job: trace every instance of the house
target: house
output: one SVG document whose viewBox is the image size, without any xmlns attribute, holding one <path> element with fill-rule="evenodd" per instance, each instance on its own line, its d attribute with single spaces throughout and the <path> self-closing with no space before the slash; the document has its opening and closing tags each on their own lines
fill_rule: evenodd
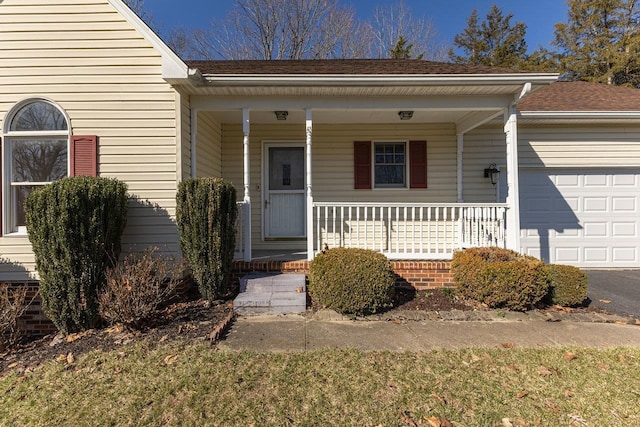
<svg viewBox="0 0 640 427">
<path fill-rule="evenodd" d="M 1 193 L 0 280 L 15 281 L 35 278 L 34 260 L 24 225 L 22 204 L 30 189 L 67 175 L 94 173 L 126 181 L 133 197 L 122 248 L 158 246 L 168 254 L 180 255 L 174 216 L 177 184 L 188 177 L 216 176 L 231 180 L 238 190 L 241 217 L 238 226 L 237 256 L 246 263 L 266 259 L 310 259 L 326 246 L 355 246 L 378 250 L 397 262 L 397 269 L 433 268 L 435 274 L 422 282 L 446 281 L 447 261 L 456 249 L 473 246 L 499 245 L 539 256 L 548 261 L 588 267 L 640 267 L 640 95 L 638 90 L 583 83 L 555 83 L 557 75 L 487 67 L 405 60 L 247 61 L 182 61 L 121 0 L 4 0 L 0 2 L 0 67 Z"/>
</svg>

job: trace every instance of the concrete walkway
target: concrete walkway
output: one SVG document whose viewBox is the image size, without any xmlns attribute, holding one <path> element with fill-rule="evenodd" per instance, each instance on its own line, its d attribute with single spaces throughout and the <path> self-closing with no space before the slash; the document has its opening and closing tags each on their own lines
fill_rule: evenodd
<svg viewBox="0 0 640 427">
<path fill-rule="evenodd" d="M 626 324 L 570 321 L 519 320 L 459 321 L 426 320 L 406 321 L 330 320 L 331 316 L 316 316 L 308 315 L 254 316 L 237 318 L 222 341 L 217 344 L 219 348 L 229 350 L 246 350 L 262 352 L 308 351 L 330 348 L 354 348 L 366 351 L 380 350 L 399 351 L 427 351 L 440 348 L 489 347 L 521 347 L 562 346 L 610 347 L 619 346 L 640 347 L 640 326 Z"/>
</svg>

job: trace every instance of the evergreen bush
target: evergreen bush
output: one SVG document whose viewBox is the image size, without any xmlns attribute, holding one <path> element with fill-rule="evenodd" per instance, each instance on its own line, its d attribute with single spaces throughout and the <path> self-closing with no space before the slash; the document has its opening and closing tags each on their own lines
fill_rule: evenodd
<svg viewBox="0 0 640 427">
<path fill-rule="evenodd" d="M 463 296 L 483 303 L 492 308 L 503 308 L 520 311 L 530 309 L 548 293 L 549 284 L 546 270 L 542 261 L 529 256 L 525 256 L 510 250 L 494 247 L 487 248 L 472 248 L 456 252 L 453 257 L 451 268 L 454 280 Z"/>
<path fill-rule="evenodd" d="M 391 306 L 395 287 L 395 276 L 389 260 L 382 254 L 370 250 L 351 248 L 333 248 L 317 255 L 310 264 L 309 279 L 309 289 L 312 297 L 324 306 L 346 314 L 365 314 L 374 313 Z"/>
<path fill-rule="evenodd" d="M 235 246 L 237 210 L 236 191 L 231 183 L 220 178 L 208 178 L 189 179 L 181 182 L 178 189 L 176 218 L 179 232 L 182 252 L 190 267 L 195 281 L 203 298 L 210 300 L 218 299 L 227 293 Z"/>
<path fill-rule="evenodd" d="M 43 311 L 61 332 L 66 334 L 96 327 L 99 319 L 97 296 L 105 281 L 105 271 L 117 261 L 121 248 L 121 236 L 126 224 L 128 196 L 126 184 L 115 179 L 83 176 L 65 178 L 35 190 L 30 194 L 25 203 L 26 226 L 36 259 L 36 269 L 39 275 Z"/>
<path fill-rule="evenodd" d="M 546 265 L 546 267 L 550 281 L 550 285 L 548 297 L 551 303 L 563 306 L 573 306 L 582 304 L 587 297 L 588 280 L 587 276 L 581 269 L 572 266 L 555 264 Z"/>
</svg>

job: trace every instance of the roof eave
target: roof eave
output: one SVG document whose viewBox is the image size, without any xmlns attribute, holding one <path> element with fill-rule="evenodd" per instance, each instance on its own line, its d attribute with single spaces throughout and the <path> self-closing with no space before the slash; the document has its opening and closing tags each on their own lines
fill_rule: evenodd
<svg viewBox="0 0 640 427">
<path fill-rule="evenodd" d="M 234 86 L 359 86 L 382 85 L 412 86 L 416 85 L 433 86 L 441 85 L 448 86 L 493 85 L 509 85 L 513 84 L 520 85 L 528 82 L 537 85 L 544 85 L 549 84 L 557 80 L 558 74 L 544 73 L 528 74 L 520 73 L 518 74 L 444 74 L 432 75 L 414 74 L 386 74 L 382 75 L 354 74 L 311 74 L 307 75 L 287 74 L 204 74 L 203 78 L 209 85 Z"/>
<path fill-rule="evenodd" d="M 520 111 L 519 114 L 523 119 L 545 119 L 550 120 L 557 119 L 588 120 L 623 120 L 625 119 L 636 120 L 640 119 L 640 111 Z"/>
</svg>

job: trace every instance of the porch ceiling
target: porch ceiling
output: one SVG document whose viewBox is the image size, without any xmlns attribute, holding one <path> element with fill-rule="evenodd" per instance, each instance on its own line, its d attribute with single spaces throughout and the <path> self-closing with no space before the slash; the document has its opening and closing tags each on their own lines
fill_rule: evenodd
<svg viewBox="0 0 640 427">
<path fill-rule="evenodd" d="M 313 109 L 313 124 L 347 124 L 351 123 L 374 124 L 395 124 L 399 125 L 417 123 L 462 123 L 465 119 L 474 117 L 474 112 L 469 110 L 445 111 L 422 110 L 407 108 L 405 109 L 414 111 L 413 116 L 410 120 L 400 120 L 398 113 L 401 109 L 333 109 L 329 110 Z M 274 113 L 278 108 L 268 110 L 250 110 L 250 120 L 252 124 L 304 124 L 306 118 L 305 111 L 300 109 L 288 109 L 288 115 L 286 121 L 278 121 Z M 212 110 L 204 112 L 219 123 L 242 124 L 242 110 L 234 109 L 227 110 Z"/>
</svg>

